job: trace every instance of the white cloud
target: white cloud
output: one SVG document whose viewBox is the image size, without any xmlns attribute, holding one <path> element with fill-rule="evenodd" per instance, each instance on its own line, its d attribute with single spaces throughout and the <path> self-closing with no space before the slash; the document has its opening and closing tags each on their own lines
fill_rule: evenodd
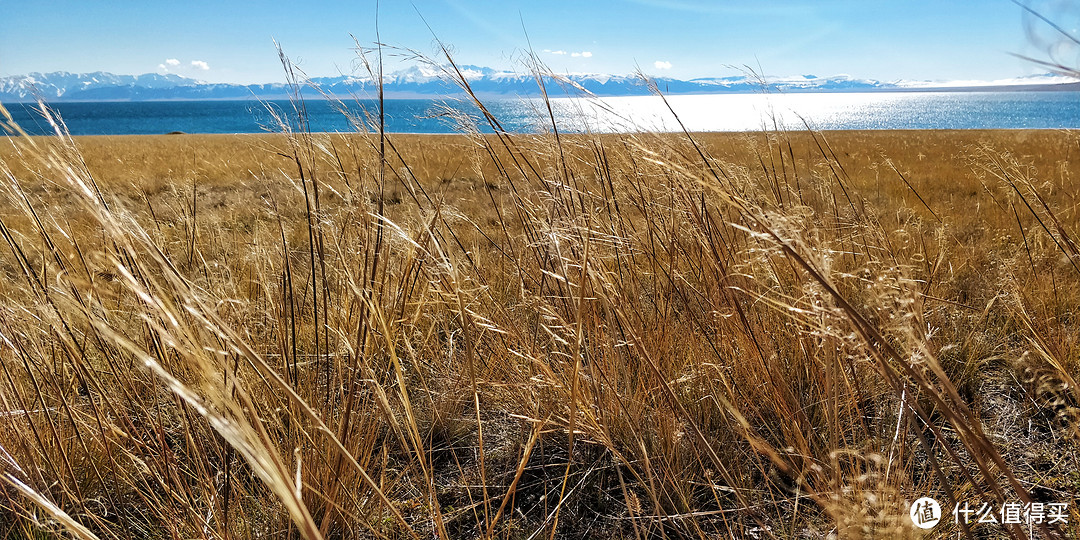
<svg viewBox="0 0 1080 540">
<path fill-rule="evenodd" d="M 166 65 L 175 67 L 180 65 L 181 62 L 177 59 L 173 58 L 171 58 L 164 61 Z"/>
<path fill-rule="evenodd" d="M 662 61 L 658 60 L 654 62 L 654 68 L 661 70 L 667 70 L 672 68 L 671 62 L 667 61 Z"/>
<path fill-rule="evenodd" d="M 163 71 L 168 72 L 168 69 L 165 64 L 160 64 L 159 63 L 158 68 Z"/>
<path fill-rule="evenodd" d="M 593 56 L 593 53 L 589 51 L 570 52 L 563 50 L 558 50 L 544 49 L 543 52 L 548 54 L 559 55 L 568 55 L 572 57 L 579 58 L 589 58 Z"/>
<path fill-rule="evenodd" d="M 209 66 L 207 62 L 199 60 L 191 60 L 191 66 L 197 69 L 202 70 L 210 70 Z"/>
</svg>

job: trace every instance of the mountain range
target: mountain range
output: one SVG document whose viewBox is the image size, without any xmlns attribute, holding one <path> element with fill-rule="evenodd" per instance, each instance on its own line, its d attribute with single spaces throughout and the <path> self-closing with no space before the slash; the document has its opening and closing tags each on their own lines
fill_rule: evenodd
<svg viewBox="0 0 1080 540">
<path fill-rule="evenodd" d="M 290 97 L 290 87 L 282 83 L 248 84 L 208 83 L 174 74 L 117 75 L 101 71 L 83 74 L 59 72 L 0 77 L 0 102 L 34 102 L 39 96 L 47 101 L 140 101 L 262 99 L 282 99 Z M 811 75 L 760 78 L 751 76 L 714 77 L 685 80 L 664 77 L 653 79 L 660 91 L 670 94 L 793 92 L 943 91 L 1004 90 L 1080 90 L 1080 82 L 1050 73 L 997 81 L 899 81 L 885 82 L 842 75 L 823 77 Z M 545 85 L 552 96 L 578 95 L 580 88 L 598 96 L 621 96 L 648 95 L 649 89 L 638 76 L 595 74 L 567 74 L 554 78 L 545 76 Z M 461 94 L 461 89 L 445 77 L 444 68 L 434 66 L 415 66 L 384 76 L 384 90 L 387 98 L 430 98 Z M 541 95 L 535 75 L 463 64 L 457 68 L 476 94 L 485 98 Z M 374 96 L 377 87 L 370 77 L 340 76 L 312 78 L 303 92 L 308 99 L 329 96 L 341 98 Z"/>
</svg>

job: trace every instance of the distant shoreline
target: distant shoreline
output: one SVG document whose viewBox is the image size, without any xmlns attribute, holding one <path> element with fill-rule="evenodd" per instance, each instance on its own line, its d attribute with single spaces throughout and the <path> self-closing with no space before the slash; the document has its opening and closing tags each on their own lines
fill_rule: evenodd
<svg viewBox="0 0 1080 540">
<path fill-rule="evenodd" d="M 924 129 L 819 129 L 812 132 L 845 138 L 855 136 L 892 138 L 906 134 L 947 138 L 951 136 L 970 138 L 1000 136 L 1071 134 L 1080 134 L 1080 128 L 995 128 L 947 129 L 928 128 Z M 174 139 L 178 141 L 196 141 L 201 138 L 210 139 L 252 139 L 285 137 L 286 133 L 276 132 L 248 133 L 199 133 L 172 132 L 156 134 L 113 134 L 71 135 L 74 141 L 104 141 L 116 139 L 136 140 L 143 139 Z M 686 137 L 684 132 L 642 132 L 584 134 L 570 133 L 560 135 L 569 139 L 598 136 L 603 138 L 639 136 Z M 389 138 L 444 139 L 448 140 L 472 138 L 476 135 L 456 133 L 389 132 L 385 135 Z M 696 138 L 752 137 L 778 133 L 774 131 L 694 131 L 689 134 Z M 378 137 L 378 133 L 320 131 L 309 134 L 318 137 Z M 807 129 L 787 129 L 782 134 L 798 136 L 810 133 Z M 549 134 L 537 133 L 510 133 L 515 137 L 541 137 Z M 55 135 L 30 135 L 34 140 L 50 140 Z M 488 137 L 494 137 L 495 133 L 483 133 Z"/>
<path fill-rule="evenodd" d="M 1080 128 L 1002 128 L 944 129 L 928 128 L 924 129 L 833 129 L 814 130 L 811 132 L 837 136 L 849 136 L 854 134 L 889 136 L 912 134 L 940 136 L 957 135 L 970 136 L 981 135 L 990 136 L 996 134 L 1080 134 Z M 141 134 L 117 134 L 71 135 L 73 140 L 140 139 L 184 139 L 189 140 L 201 138 L 273 138 L 287 136 L 280 132 L 246 133 L 180 133 Z M 584 134 L 578 133 L 560 134 L 564 138 L 601 137 L 656 136 L 685 137 L 685 133 L 677 132 L 642 132 Z M 388 138 L 467 139 L 476 136 L 462 133 L 449 133 L 387 132 Z M 693 137 L 735 137 L 758 136 L 777 133 L 773 131 L 694 131 L 689 133 Z M 310 132 L 310 135 L 322 137 L 331 136 L 343 136 L 378 137 L 378 133 L 346 132 L 327 132 Z M 811 133 L 805 129 L 789 129 L 781 132 L 786 135 L 797 135 Z M 515 137 L 541 137 L 549 134 L 535 133 L 510 133 Z M 54 139 L 54 135 L 29 135 L 34 139 Z M 483 133 L 484 136 L 493 137 L 495 133 Z"/>
</svg>

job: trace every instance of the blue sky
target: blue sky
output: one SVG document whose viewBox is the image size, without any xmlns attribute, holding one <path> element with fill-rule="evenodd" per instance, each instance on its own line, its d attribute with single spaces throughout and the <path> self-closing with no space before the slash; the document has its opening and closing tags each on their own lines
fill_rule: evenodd
<svg viewBox="0 0 1080 540">
<path fill-rule="evenodd" d="M 748 65 L 772 75 L 849 75 L 884 80 L 906 79 L 937 80 L 1008 78 L 1043 71 L 1007 54 L 1011 52 L 1046 57 L 1047 44 L 1032 41 L 1021 8 L 1007 0 L 924 0 L 716 1 L 690 0 L 518 1 L 416 0 L 405 2 L 384 0 L 379 9 L 379 29 L 383 43 L 433 53 L 433 38 L 421 15 L 439 38 L 453 47 L 458 62 L 508 69 L 519 68 L 518 60 L 529 45 L 555 71 L 626 74 L 638 67 L 653 75 L 686 78 L 735 74 L 734 66 Z M 273 40 L 312 77 L 352 72 L 355 61 L 353 36 L 364 46 L 375 42 L 376 3 L 372 0 L 291 2 L 195 0 L 180 2 L 37 0 L 0 0 L 0 76 L 61 70 L 74 72 L 107 71 L 122 74 L 171 72 L 212 82 L 274 82 L 283 79 Z M 1053 8 L 1058 0 L 1043 0 L 1047 14 L 1071 29 L 1073 11 Z M 1075 52 L 1059 48 L 1057 52 L 1067 61 L 1077 60 Z M 390 60 L 388 71 L 402 66 Z"/>
</svg>

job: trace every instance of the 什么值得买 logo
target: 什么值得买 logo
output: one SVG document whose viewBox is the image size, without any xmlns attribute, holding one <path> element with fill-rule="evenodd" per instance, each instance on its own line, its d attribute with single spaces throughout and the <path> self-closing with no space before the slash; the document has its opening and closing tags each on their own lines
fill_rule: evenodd
<svg viewBox="0 0 1080 540">
<path fill-rule="evenodd" d="M 910 516 L 913 524 L 917 527 L 923 529 L 928 529 L 932 528 L 938 524 L 942 517 L 942 513 L 940 505 L 935 499 L 928 497 L 923 497 L 916 500 L 912 505 L 910 511 Z"/>
<path fill-rule="evenodd" d="M 999 506 L 985 502 L 973 505 L 966 501 L 956 502 L 952 512 L 954 523 L 972 524 L 970 523 L 1009 525 L 1015 524 L 1042 525 L 1069 524 L 1068 502 L 1053 502 L 1049 503 L 1035 502 L 1024 503 L 1015 501 L 1006 501 Z M 933 528 L 944 519 L 942 509 L 938 501 L 930 497 L 921 497 L 912 504 L 909 511 L 911 521 L 914 526 L 925 530 Z"/>
</svg>

